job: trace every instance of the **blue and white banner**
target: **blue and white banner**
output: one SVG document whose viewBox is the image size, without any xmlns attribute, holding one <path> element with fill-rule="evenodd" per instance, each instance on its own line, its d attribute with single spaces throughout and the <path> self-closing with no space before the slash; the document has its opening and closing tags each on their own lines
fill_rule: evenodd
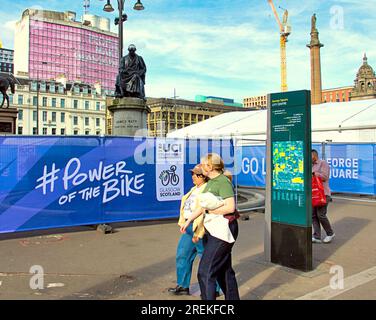
<svg viewBox="0 0 376 320">
<path fill-rule="evenodd" d="M 13 136 L 0 138 L 0 233 L 69 226 L 86 225 L 124 221 L 178 217 L 181 198 L 193 185 L 189 170 L 200 161 L 200 157 L 211 151 L 218 152 L 223 156 L 229 153 L 233 155 L 232 144 L 230 140 L 214 141 L 181 140 L 165 141 L 151 138 L 97 137 L 40 137 Z"/>
<path fill-rule="evenodd" d="M 329 182 L 331 190 L 335 192 L 376 195 L 376 144 L 325 144 L 325 157 L 330 167 L 330 178 Z M 236 148 L 236 154 L 241 154 L 236 163 L 241 169 L 238 178 L 238 184 L 242 186 L 257 187 L 265 187 L 266 168 L 265 153 L 265 146 L 246 146 Z M 320 144 L 312 145 L 318 152 L 321 158 L 323 150 Z"/>
<path fill-rule="evenodd" d="M 376 166 L 376 145 L 366 144 L 334 144 L 325 146 L 325 151 L 326 159 L 330 167 L 330 188 L 334 191 L 361 194 L 376 194 L 376 174 L 375 170 Z"/>
<path fill-rule="evenodd" d="M 232 140 L 189 140 L 141 138 L 137 139 L 121 137 L 36 137 L 13 136 L 0 138 L 0 233 L 69 226 L 86 225 L 124 221 L 178 217 L 181 198 L 193 185 L 189 170 L 199 163 L 201 158 L 209 152 L 219 153 L 225 161 L 226 168 L 234 174 L 234 183 L 243 186 L 264 187 L 266 171 L 265 146 L 249 146 L 233 148 Z M 376 144 L 330 144 L 325 146 L 325 156 L 330 166 L 330 186 L 332 191 L 339 192 L 376 195 Z M 320 145 L 314 145 L 321 155 L 323 150 Z"/>
<path fill-rule="evenodd" d="M 240 168 L 238 178 L 238 184 L 244 186 L 261 187 L 265 187 L 266 167 L 266 156 L 265 154 L 266 150 L 266 146 L 245 146 L 243 147 L 236 148 L 236 154 L 240 156 L 237 157 L 237 166 Z"/>
</svg>

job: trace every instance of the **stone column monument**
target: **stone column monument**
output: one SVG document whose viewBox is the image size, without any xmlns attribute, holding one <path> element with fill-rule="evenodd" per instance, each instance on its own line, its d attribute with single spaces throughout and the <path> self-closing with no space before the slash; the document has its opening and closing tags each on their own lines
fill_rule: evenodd
<svg viewBox="0 0 376 320">
<path fill-rule="evenodd" d="M 142 135 L 146 136 L 147 124 L 147 115 L 150 111 L 150 108 L 146 105 L 145 92 L 144 88 L 145 82 L 146 66 L 142 57 L 136 54 L 136 48 L 133 44 L 128 47 L 129 54 L 122 58 L 119 68 L 119 73 L 116 80 L 116 97 L 113 99 L 107 99 L 106 103 L 109 110 L 112 114 L 112 135 L 125 135 L 129 136 Z"/>
<path fill-rule="evenodd" d="M 322 89 L 321 68 L 321 63 L 320 50 L 324 45 L 320 42 L 319 37 L 319 33 L 316 26 L 316 20 L 317 22 L 316 14 L 314 14 L 311 19 L 311 42 L 306 46 L 310 49 L 311 63 L 311 101 L 312 105 L 318 104 L 322 103 Z"/>
<path fill-rule="evenodd" d="M 143 99 L 131 97 L 126 97 L 122 98 L 116 98 L 111 100 L 107 106 L 112 114 L 112 135 L 123 135 L 130 136 L 141 135 L 145 135 L 147 127 L 147 115 L 150 111 L 150 109 L 146 104 L 145 100 Z M 144 132 L 140 131 L 145 128 Z"/>
</svg>

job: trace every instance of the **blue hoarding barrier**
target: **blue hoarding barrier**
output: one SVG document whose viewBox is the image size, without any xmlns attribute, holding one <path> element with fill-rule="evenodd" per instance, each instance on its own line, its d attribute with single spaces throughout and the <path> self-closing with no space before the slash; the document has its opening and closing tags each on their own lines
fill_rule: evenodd
<svg viewBox="0 0 376 320">
<path fill-rule="evenodd" d="M 10 136 L 0 138 L 0 233 L 80 225 L 88 225 L 124 221 L 178 217 L 181 197 L 193 186 L 189 170 L 200 161 L 200 157 L 211 151 L 216 152 L 228 158 L 233 158 L 233 146 L 231 140 L 204 140 L 206 141 L 120 137 L 42 137 Z"/>
<path fill-rule="evenodd" d="M 320 156 L 325 152 L 325 157 L 330 166 L 330 178 L 329 182 L 331 190 L 334 192 L 359 194 L 372 195 L 376 195 L 376 144 L 357 144 L 353 143 L 341 144 L 313 144 L 312 147 L 318 151 Z M 244 146 L 236 148 L 236 153 L 242 156 L 237 157 L 236 163 L 241 169 L 238 176 L 238 181 L 239 185 L 251 187 L 265 187 L 266 166 L 265 155 L 265 146 L 256 145 L 254 146 Z"/>
<path fill-rule="evenodd" d="M 189 170 L 208 152 L 217 152 L 224 158 L 226 167 L 234 173 L 234 183 L 241 186 L 264 187 L 266 171 L 265 145 L 234 147 L 231 140 L 181 140 L 160 138 L 102 137 L 48 137 L 6 136 L 0 138 L 0 233 L 70 226 L 177 217 L 179 213 L 180 198 L 193 186 Z M 325 150 L 325 156 L 331 168 L 330 188 L 335 192 L 376 195 L 376 144 L 313 144 L 321 155 Z"/>
</svg>

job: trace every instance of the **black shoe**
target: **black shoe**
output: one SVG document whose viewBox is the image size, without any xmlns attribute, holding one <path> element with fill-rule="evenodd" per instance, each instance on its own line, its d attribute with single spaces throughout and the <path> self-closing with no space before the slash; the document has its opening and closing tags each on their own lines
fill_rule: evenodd
<svg viewBox="0 0 376 320">
<path fill-rule="evenodd" d="M 175 288 L 170 288 L 169 287 L 168 292 L 175 295 L 189 295 L 189 288 L 184 288 L 180 286 L 176 286 Z"/>
</svg>

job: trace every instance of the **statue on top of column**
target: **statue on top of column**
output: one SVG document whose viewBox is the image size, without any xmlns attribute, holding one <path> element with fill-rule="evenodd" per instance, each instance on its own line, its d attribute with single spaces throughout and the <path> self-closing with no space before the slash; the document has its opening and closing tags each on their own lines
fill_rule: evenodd
<svg viewBox="0 0 376 320">
<path fill-rule="evenodd" d="M 312 33 L 313 32 L 317 31 L 316 25 L 317 17 L 316 19 L 316 14 L 313 14 L 312 18 L 311 19 L 311 26 L 312 24 L 311 29 Z"/>
</svg>

